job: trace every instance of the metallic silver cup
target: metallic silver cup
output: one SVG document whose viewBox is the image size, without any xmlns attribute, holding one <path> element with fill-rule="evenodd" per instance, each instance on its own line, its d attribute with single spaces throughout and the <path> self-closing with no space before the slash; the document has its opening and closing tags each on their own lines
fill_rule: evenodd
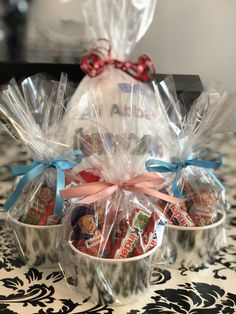
<svg viewBox="0 0 236 314">
<path fill-rule="evenodd" d="M 184 266 L 188 268 L 191 267 L 196 267 L 210 262 L 215 253 L 221 248 L 226 245 L 226 234 L 225 223 L 226 217 L 224 213 L 218 212 L 216 221 L 214 224 L 198 227 L 186 227 L 171 225 L 166 225 L 166 232 L 164 236 L 164 241 L 166 244 L 163 249 L 164 253 L 164 259 L 173 267 L 177 267 Z"/>
<path fill-rule="evenodd" d="M 83 295 L 85 297 L 90 297 L 91 301 L 96 303 L 101 301 L 114 306 L 136 303 L 139 298 L 143 298 L 148 291 L 150 286 L 153 262 L 157 252 L 157 247 L 140 256 L 123 259 L 116 259 L 100 258 L 91 256 L 79 251 L 73 246 L 72 241 L 68 241 L 67 246 L 62 252 L 61 265 L 67 282 L 79 295 Z"/>
<path fill-rule="evenodd" d="M 58 268 L 58 256 L 56 246 L 58 239 L 62 229 L 62 225 L 42 226 L 32 225 L 23 223 L 16 220 L 9 215 L 8 216 L 8 223 L 12 229 L 15 237 L 17 249 L 18 249 L 20 259 L 26 264 L 34 267 L 49 268 Z"/>
</svg>

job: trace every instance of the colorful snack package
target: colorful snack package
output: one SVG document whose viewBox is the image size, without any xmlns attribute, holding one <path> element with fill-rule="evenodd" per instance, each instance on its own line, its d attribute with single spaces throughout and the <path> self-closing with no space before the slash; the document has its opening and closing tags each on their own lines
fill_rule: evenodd
<svg viewBox="0 0 236 314">
<path fill-rule="evenodd" d="M 172 224 L 180 226 L 192 227 L 195 225 L 192 219 L 188 213 L 186 207 L 185 208 L 183 204 L 174 205 L 176 204 L 171 204 L 167 205 L 165 210 L 164 213 L 169 222 Z"/>
<path fill-rule="evenodd" d="M 73 230 L 73 241 L 76 248 L 81 251 L 87 254 L 94 256 L 98 256 L 102 246 L 104 247 L 102 255 L 104 257 L 108 257 L 110 254 L 110 247 L 109 240 L 104 241 L 102 238 L 101 227 L 96 223 L 94 210 L 88 207 L 83 206 L 79 206 L 73 209 L 71 219 L 71 223 Z"/>
<path fill-rule="evenodd" d="M 127 231 L 122 233 L 124 234 L 119 234 L 112 252 L 111 255 L 112 258 L 126 258 L 132 255 L 133 251 L 137 246 L 140 241 L 140 239 L 150 219 L 150 213 L 143 211 L 142 210 L 138 208 L 133 208 L 128 227 L 127 225 Z"/>
<path fill-rule="evenodd" d="M 163 217 L 159 216 L 157 212 L 152 212 L 152 213 L 139 241 L 138 245 L 135 247 L 132 253 L 132 256 L 138 256 L 147 252 L 153 248 L 162 244 L 163 235 L 164 231 L 165 223 L 166 223 Z"/>
</svg>

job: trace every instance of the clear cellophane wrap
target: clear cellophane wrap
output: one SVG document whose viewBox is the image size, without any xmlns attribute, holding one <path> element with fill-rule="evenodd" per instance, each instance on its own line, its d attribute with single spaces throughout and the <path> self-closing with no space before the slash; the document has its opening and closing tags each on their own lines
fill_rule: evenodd
<svg viewBox="0 0 236 314">
<path fill-rule="evenodd" d="M 162 113 L 154 126 L 156 134 L 160 134 L 160 127 L 164 128 L 165 137 L 159 138 L 160 147 L 159 154 L 147 161 L 146 166 L 148 171 L 157 171 L 162 173 L 165 177 L 168 183 L 165 188 L 170 194 L 183 198 L 183 202 L 176 205 L 170 204 L 163 202 L 159 204 L 166 217 L 171 224 L 189 227 L 209 225 L 217 221 L 219 217 L 218 213 L 223 212 L 226 207 L 227 203 L 225 199 L 225 189 L 223 185 L 213 172 L 222 164 L 223 152 L 214 152 L 207 147 L 210 142 L 233 111 L 234 105 L 236 99 L 234 94 L 218 91 L 212 88 L 204 91 L 200 95 L 189 108 L 188 108 L 178 100 L 172 77 L 169 77 L 159 83 L 153 83 L 158 103 Z"/>
<path fill-rule="evenodd" d="M 105 107 L 100 105 L 106 96 L 106 92 L 100 95 L 100 101 L 95 103 L 93 97 L 93 90 L 87 92 L 87 105 L 80 110 L 79 116 L 74 116 L 74 121 L 79 127 L 74 137 L 74 149 L 79 149 L 85 157 L 80 165 L 80 171 L 97 175 L 95 186 L 101 184 L 101 190 L 107 188 L 102 183 L 108 184 L 114 192 L 106 194 L 100 198 L 84 203 L 83 199 L 89 195 L 90 183 L 82 187 L 85 194 L 80 190 L 81 184 L 72 187 L 72 194 L 64 194 L 63 198 L 72 199 L 73 207 L 66 218 L 64 239 L 72 241 L 75 248 L 92 256 L 103 258 L 127 258 L 145 253 L 154 246 L 160 246 L 162 241 L 162 234 L 157 232 L 158 228 L 163 229 L 165 220 L 159 210 L 149 196 L 134 188 L 133 180 L 138 176 L 147 175 L 145 171 L 145 160 L 154 154 L 157 154 L 158 146 L 157 137 L 153 134 L 151 119 L 156 120 L 158 115 L 155 109 L 152 110 L 146 102 L 145 91 L 143 95 L 142 84 L 139 89 L 130 83 L 126 92 L 120 92 L 119 97 L 120 106 L 110 112 Z M 136 233 L 136 238 L 130 250 L 126 252 L 127 256 L 121 256 L 122 249 L 132 232 Z M 164 185 L 164 180 L 162 176 L 151 174 L 158 181 L 152 190 L 161 189 Z M 148 178 L 144 177 L 139 183 L 141 189 L 143 182 Z M 97 195 L 98 190 L 93 190 L 93 194 Z M 133 186 L 127 189 L 121 186 Z M 88 217 L 88 223 L 83 224 Z M 158 233 L 161 238 L 156 238 Z M 88 227 L 91 222 L 91 229 Z M 146 112 L 140 116 L 145 110 Z"/>
<path fill-rule="evenodd" d="M 93 70 L 83 78 L 68 105 L 68 115 L 70 119 L 79 114 L 81 107 L 85 115 L 87 114 L 85 109 L 88 105 L 87 98 L 87 92 L 93 90 L 90 94 L 90 101 L 97 104 L 107 111 L 108 117 L 111 112 L 119 109 L 121 103 L 120 96 L 121 93 L 129 93 L 130 85 L 134 89 L 138 89 L 141 87 L 146 98 L 146 103 L 149 103 L 149 108 L 155 105 L 155 96 L 150 86 L 146 83 L 138 82 L 132 75 L 137 71 L 126 65 L 126 61 L 138 41 L 143 37 L 152 21 L 156 3 L 156 1 L 130 1 L 120 0 L 116 1 L 102 0 L 98 2 L 91 0 L 80 3 L 83 11 L 85 23 L 85 28 L 89 38 L 89 42 L 94 42 L 91 48 L 87 62 L 88 68 L 92 64 Z M 112 64 L 104 64 L 109 61 L 117 60 L 124 63 L 125 70 L 118 69 Z M 68 137 L 73 139 L 74 135 L 78 130 L 76 124 L 71 124 Z M 94 54 L 98 56 L 100 61 L 94 62 L 93 58 Z M 145 111 L 140 111 L 139 115 L 148 115 L 149 113 Z M 125 108 L 126 111 L 129 115 L 129 108 Z M 103 126 L 108 127 L 105 120 Z M 80 65 L 83 67 L 83 58 Z M 131 76 L 125 72 L 130 71 Z M 97 74 L 92 73 L 97 71 Z"/>
<path fill-rule="evenodd" d="M 57 188 L 57 174 L 56 167 L 52 166 L 45 167 L 43 171 L 38 169 L 65 154 L 67 159 L 74 158 L 71 147 L 64 140 L 64 133 L 68 126 L 68 122 L 63 122 L 63 117 L 67 103 L 74 89 L 71 83 L 68 83 L 66 74 L 62 73 L 60 81 L 57 81 L 50 77 L 44 74 L 39 74 L 29 77 L 18 83 L 13 79 L 7 84 L 1 88 L 0 99 L 0 112 L 2 120 L 1 126 L 12 135 L 15 140 L 25 147 L 33 162 L 29 165 L 20 165 L 18 171 L 15 175 L 19 176 L 13 190 L 14 196 L 10 196 L 5 205 L 6 210 L 8 210 L 12 218 L 28 224 L 37 225 L 58 224 L 61 220 L 63 211 L 61 207 L 59 212 L 55 212 L 55 208 Z M 23 188 L 15 195 L 18 184 L 22 186 L 21 178 L 26 177 Z M 37 169 L 32 170 L 33 166 L 38 166 Z M 35 175 L 39 171 L 43 173 Z M 27 170 L 31 173 L 27 175 Z"/>
<path fill-rule="evenodd" d="M 67 281 L 71 285 L 83 295 L 93 298 L 95 289 L 100 293 L 105 293 L 119 304 L 123 304 L 124 298 L 121 293 L 128 296 L 131 292 L 136 298 L 142 286 L 149 287 L 153 266 L 162 260 L 162 250 L 164 230 L 166 221 L 158 206 L 158 200 L 162 199 L 176 203 L 176 199 L 169 198 L 169 195 L 158 191 L 163 188 L 165 183 L 163 177 L 155 173 L 146 173 L 145 168 L 145 161 L 159 150 L 158 139 L 153 132 L 153 123 L 158 117 L 158 113 L 146 103 L 145 91 L 141 86 L 127 84 L 127 90 L 119 93 L 119 105 L 108 111 L 105 106 L 101 106 L 106 97 L 106 88 L 103 95 L 101 88 L 100 98 L 98 102 L 94 102 L 93 89 L 86 93 L 87 103 L 86 107 L 80 107 L 80 114 L 74 117 L 74 123 L 79 126 L 74 138 L 74 149 L 80 149 L 84 156 L 83 160 L 80 166 L 80 171 L 97 174 L 97 181 L 88 183 L 75 185 L 61 191 L 62 197 L 71 203 L 71 209 L 64 218 L 64 228 L 58 243 L 59 247 L 61 265 Z"/>
</svg>

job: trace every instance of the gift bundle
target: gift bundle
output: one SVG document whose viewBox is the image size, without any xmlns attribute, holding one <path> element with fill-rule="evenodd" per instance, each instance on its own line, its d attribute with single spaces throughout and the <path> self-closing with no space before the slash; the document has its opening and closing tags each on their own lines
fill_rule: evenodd
<svg viewBox="0 0 236 314">
<path fill-rule="evenodd" d="M 188 113 L 185 108 L 177 99 L 171 78 L 170 77 L 158 84 L 154 83 L 157 100 L 161 105 L 163 112 L 164 123 L 160 122 L 165 128 L 165 139 L 158 138 L 161 143 L 161 155 L 157 156 L 146 161 L 146 167 L 147 171 L 162 173 L 167 178 L 165 189 L 171 195 L 182 198 L 182 202 L 178 204 L 171 204 L 161 201 L 158 205 L 168 221 L 169 226 L 174 226 L 169 233 L 169 240 L 174 230 L 183 230 L 182 238 L 179 231 L 178 239 L 174 239 L 173 243 L 175 246 L 174 258 L 180 255 L 181 259 L 181 247 L 185 247 L 188 253 L 191 252 L 198 254 L 198 260 L 191 257 L 191 262 L 194 264 L 204 262 L 208 255 L 212 255 L 214 251 L 224 244 L 224 236 L 217 227 L 218 225 L 222 226 L 225 216 L 226 201 L 225 198 L 225 188 L 213 171 L 219 168 L 222 164 L 222 154 L 207 149 L 207 145 L 212 140 L 213 136 L 231 113 L 233 109 L 235 97 L 224 92 L 220 93 L 213 89 L 205 90 L 192 105 Z M 207 248 L 210 250 L 204 256 L 203 251 Z M 200 230 L 207 230 L 207 232 L 200 234 Z M 193 230 L 192 234 L 185 232 Z M 155 131 L 158 133 L 159 129 Z"/>
<path fill-rule="evenodd" d="M 136 62 L 129 61 L 129 56 L 138 41 L 143 37 L 152 21 L 155 7 L 156 1 L 110 1 L 104 0 L 97 2 L 91 0 L 80 3 L 85 17 L 85 24 L 84 26 L 89 37 L 89 42 L 94 41 L 88 52 L 81 60 L 81 68 L 87 74 L 80 83 L 69 103 L 67 109 L 67 115 L 71 120 L 76 116 L 85 119 L 91 117 L 91 108 L 87 105 L 92 102 L 95 107 L 98 115 L 103 117 L 102 126 L 110 129 L 111 124 L 119 130 L 123 116 L 133 116 L 144 121 L 143 128 L 147 125 L 153 123 L 153 113 L 156 102 L 153 90 L 147 82 L 152 79 L 154 72 L 154 65 L 147 55 L 140 56 Z M 133 102 L 133 108 L 129 107 L 128 103 L 123 107 L 120 95 L 132 95 L 136 90 L 140 91 L 140 97 L 142 97 L 146 107 L 139 107 Z M 66 137 L 70 138 L 74 147 L 78 147 L 76 141 L 77 135 L 80 136 L 81 130 L 76 123 L 71 122 L 71 126 Z M 142 142 L 148 141 L 148 133 L 143 129 L 146 136 Z M 132 142 L 138 141 L 134 133 Z"/>
<path fill-rule="evenodd" d="M 75 149 L 80 149 L 84 156 L 79 170 L 89 175 L 97 174 L 97 181 L 71 186 L 61 191 L 61 196 L 72 204 L 71 209 L 65 217 L 63 233 L 59 242 L 60 262 L 67 281 L 77 291 L 93 300 L 102 299 L 109 303 L 122 304 L 133 302 L 139 294 L 143 294 L 149 285 L 153 266 L 156 262 L 156 255 L 162 243 L 165 219 L 153 200 L 161 199 L 166 202 L 175 203 L 181 200 L 159 191 L 163 187 L 164 181 L 163 177 L 155 173 L 147 173 L 144 162 L 159 151 L 159 143 L 153 131 L 153 125 L 162 113 L 156 102 L 154 90 L 146 83 L 154 75 L 154 67 L 150 59 L 145 55 L 141 56 L 135 64 L 126 59 L 135 45 L 145 33 L 151 22 L 155 6 L 155 1 L 139 1 L 139 3 L 128 1 L 104 1 L 100 2 L 88 1 L 83 4 L 86 25 L 94 41 L 93 47 L 81 60 L 81 67 L 87 75 L 81 82 L 68 104 L 65 119 L 70 121 L 70 127 L 65 135 Z"/>
<path fill-rule="evenodd" d="M 129 302 L 139 294 L 144 293 L 150 282 L 149 280 L 153 265 L 155 265 L 157 252 L 161 248 L 165 222 L 165 218 L 153 200 L 176 203 L 182 200 L 159 191 L 165 184 L 163 177 L 156 173 L 149 173 L 145 171 L 145 162 L 157 148 L 157 140 L 149 120 L 136 117 L 134 111 L 148 109 L 148 104 L 142 94 L 142 88 L 139 90 L 130 84 L 129 89 L 132 93 L 120 92 L 120 109 L 123 111 L 127 105 L 131 109 L 131 114 L 112 118 L 108 127 L 106 112 L 99 112 L 93 101 L 93 90 L 89 91 L 87 95 L 88 103 L 85 110 L 90 112 L 90 119 L 82 119 L 80 114 L 77 122 L 80 126 L 80 135 L 77 134 L 77 145 L 85 157 L 79 167 L 86 172 L 96 171 L 100 176 L 98 181 L 71 186 L 61 191 L 61 196 L 71 201 L 72 207 L 64 219 L 64 229 L 59 243 L 60 249 L 60 262 L 68 283 L 85 296 L 90 296 L 94 300 L 101 296 L 108 303 L 121 304 Z"/>
<path fill-rule="evenodd" d="M 117 305 L 135 302 L 148 291 L 154 266 L 161 262 L 170 263 L 179 261 L 187 266 L 207 261 L 223 243 L 225 214 L 225 188 L 212 171 L 222 166 L 222 156 L 205 148 L 213 135 L 229 116 L 233 108 L 234 97 L 214 90 L 204 91 L 187 112 L 177 98 L 173 82 L 170 78 L 150 87 L 147 82 L 153 79 L 154 66 L 149 57 L 145 55 L 139 57 L 137 63 L 126 60 L 133 48 L 146 32 L 152 20 L 156 1 L 98 0 L 81 1 L 88 42 L 94 44 L 81 61 L 81 67 L 86 74 L 72 96 L 73 89 L 67 81 L 66 75 L 62 73 L 60 83 L 41 74 L 26 79 L 19 85 L 13 79 L 0 93 L 0 112 L 11 134 L 22 142 L 32 156 L 32 164 L 14 166 L 12 170 L 18 178 L 16 185 L 5 205 L 21 253 L 25 261 L 34 266 L 55 266 L 59 255 L 61 268 L 69 285 L 80 294 L 92 300 Z"/>
<path fill-rule="evenodd" d="M 30 165 L 12 165 L 12 174 L 18 177 L 15 188 L 5 204 L 5 208 L 8 213 L 9 221 L 14 229 L 18 245 L 25 261 L 35 266 L 53 264 L 57 260 L 55 252 L 55 242 L 61 227 L 61 221 L 64 211 L 64 202 L 60 196 L 59 191 L 66 186 L 66 170 L 72 169 L 75 165 L 80 163 L 82 156 L 79 151 L 73 151 L 63 140 L 64 133 L 68 125 L 63 122 L 65 107 L 73 89 L 67 82 L 67 75 L 62 73 L 60 82 L 41 74 L 24 79 L 19 85 L 13 78 L 2 90 L 0 96 L 0 109 L 1 115 L 13 137 L 21 142 L 33 159 Z"/>
</svg>

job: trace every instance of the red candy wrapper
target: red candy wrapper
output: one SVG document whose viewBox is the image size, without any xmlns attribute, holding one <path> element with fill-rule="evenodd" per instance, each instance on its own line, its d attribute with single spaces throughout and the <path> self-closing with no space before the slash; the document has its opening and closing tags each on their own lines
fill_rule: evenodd
<svg viewBox="0 0 236 314">
<path fill-rule="evenodd" d="M 146 227 L 150 218 L 150 214 L 137 208 L 135 209 L 134 209 L 130 218 L 128 226 L 126 232 L 125 229 L 122 235 L 120 234 L 120 238 L 116 240 L 114 249 L 113 250 L 111 254 L 111 257 L 118 258 L 126 258 L 132 255 L 133 250 L 134 250 L 139 242 Z"/>
<path fill-rule="evenodd" d="M 76 169 L 71 170 L 67 170 L 65 171 L 66 175 L 66 186 L 68 186 L 71 184 L 76 184 L 87 183 L 96 182 L 100 180 L 100 175 L 98 170 L 97 169 L 93 169 L 81 170 L 74 168 Z"/>
<path fill-rule="evenodd" d="M 165 210 L 165 215 L 168 219 L 168 221 L 172 224 L 181 226 L 192 227 L 194 226 L 194 223 L 191 218 L 187 212 L 185 207 L 177 205 L 169 204 Z"/>
<path fill-rule="evenodd" d="M 163 234 L 164 230 L 165 222 L 163 219 L 163 217 L 159 216 L 157 212 L 153 212 L 147 224 L 141 237 L 139 242 L 132 252 L 132 256 L 137 256 L 143 254 L 147 252 L 156 246 L 160 246 L 162 242 Z"/>
</svg>

